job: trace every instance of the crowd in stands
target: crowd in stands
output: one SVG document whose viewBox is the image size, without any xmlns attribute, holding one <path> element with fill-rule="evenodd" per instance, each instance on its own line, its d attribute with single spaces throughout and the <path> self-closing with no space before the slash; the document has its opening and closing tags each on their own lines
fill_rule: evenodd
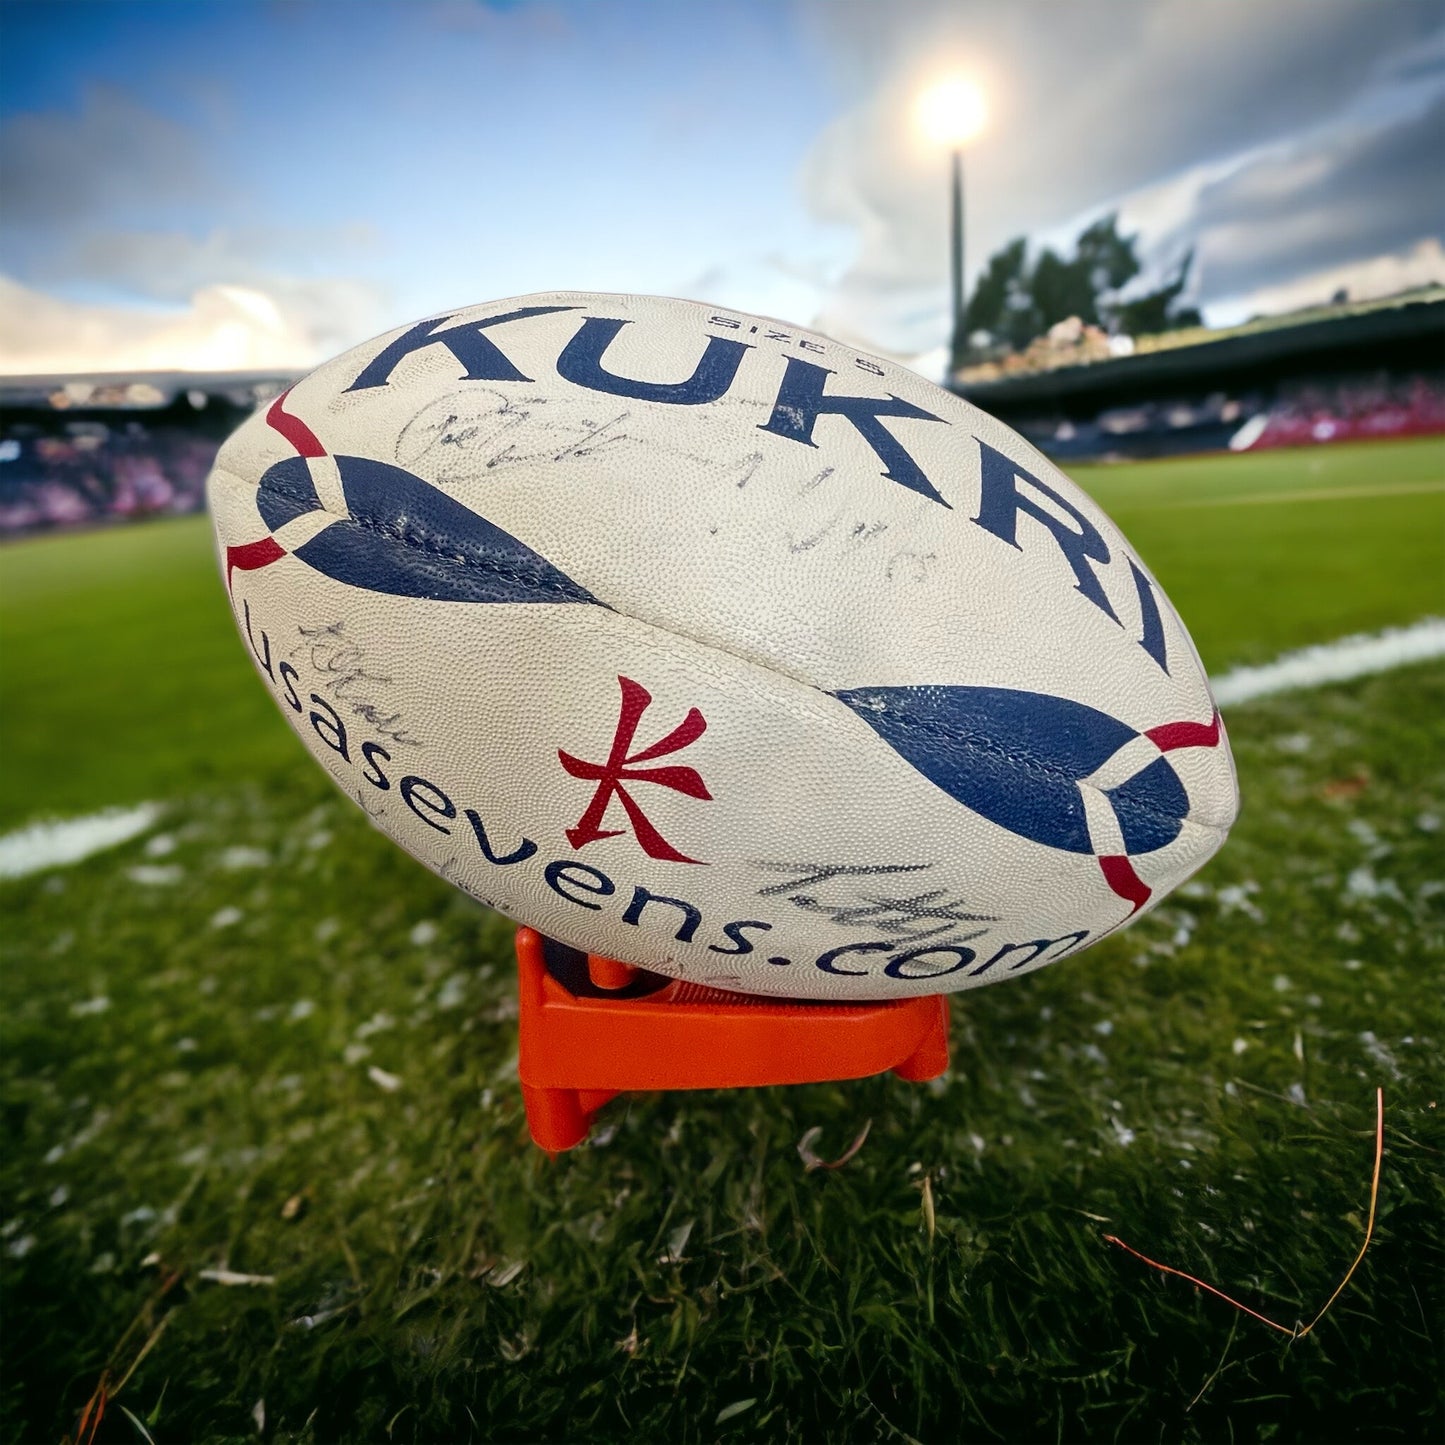
<svg viewBox="0 0 1445 1445">
<path fill-rule="evenodd" d="M 200 511 L 205 505 L 204 484 L 220 442 L 256 402 L 279 387 L 224 399 L 191 392 L 174 404 L 138 408 L 139 397 L 95 396 L 75 407 L 58 395 L 47 402 L 6 405 L 0 419 L 0 537 L 116 520 Z M 1425 373 L 1306 379 L 1280 387 L 1274 395 L 1213 393 L 1202 398 L 1158 401 L 1106 410 L 1084 421 L 1044 415 L 1013 422 L 1028 439 L 1057 460 L 1163 456 L 1230 449 L 1248 450 L 1339 441 L 1445 433 L 1445 371 Z M 1087 348 L 1092 339 L 1082 333 L 1058 342 Z"/>
<path fill-rule="evenodd" d="M 20 379 L 0 381 L 0 538 L 60 528 L 201 511 L 205 504 L 205 482 L 221 442 L 256 406 L 281 389 L 284 380 L 246 378 L 198 390 L 143 381 L 38 385 Z"/>
<path fill-rule="evenodd" d="M 1324 442 L 1445 433 L 1445 377 L 1420 375 L 1394 378 L 1382 375 L 1328 384 L 1305 382 L 1285 388 L 1267 412 L 1265 422 L 1248 449 L 1303 445 Z"/>
<path fill-rule="evenodd" d="M 1107 409 L 1084 421 L 1042 415 L 1013 422 L 1029 441 L 1057 460 L 1145 458 L 1226 450 L 1240 451 L 1331 442 L 1445 433 L 1445 372 L 1303 380 L 1280 388 L 1275 394 L 1215 392 L 1201 398 L 1180 398 Z"/>
<path fill-rule="evenodd" d="M 152 427 L 137 419 L 118 423 L 76 419 L 49 433 L 21 425 L 7 425 L 0 440 L 0 534 L 9 535 L 103 520 L 198 511 L 204 504 L 204 483 L 217 448 L 217 439 L 171 426 Z"/>
</svg>

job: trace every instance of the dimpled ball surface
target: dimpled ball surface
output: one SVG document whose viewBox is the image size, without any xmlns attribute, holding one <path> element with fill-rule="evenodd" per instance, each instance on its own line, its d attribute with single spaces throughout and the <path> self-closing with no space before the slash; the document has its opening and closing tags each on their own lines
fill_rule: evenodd
<svg viewBox="0 0 1445 1445">
<path fill-rule="evenodd" d="M 903 368 L 797 327 L 688 300 L 559 292 L 468 307 L 400 328 L 323 365 L 245 423 L 220 451 L 209 485 L 223 575 L 243 642 L 282 713 L 336 783 L 413 856 L 489 905 L 568 944 L 700 983 L 759 994 L 865 1000 L 963 989 L 1010 978 L 1073 955 L 1150 907 L 1218 850 L 1238 808 L 1232 761 L 1203 670 L 1183 624 L 1124 538 L 1088 497 L 1007 427 Z"/>
</svg>

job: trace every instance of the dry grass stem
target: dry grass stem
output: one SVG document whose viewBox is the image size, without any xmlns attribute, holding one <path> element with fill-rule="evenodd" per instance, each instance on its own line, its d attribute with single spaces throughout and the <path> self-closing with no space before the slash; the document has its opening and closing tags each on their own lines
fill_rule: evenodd
<svg viewBox="0 0 1445 1445">
<path fill-rule="evenodd" d="M 1371 1241 L 1376 1217 L 1379 1182 L 1383 1155 L 1384 1117 L 1383 1088 L 1377 1088 L 1377 1116 L 1374 1164 L 1370 1192 L 1369 1210 L 1365 1235 L 1358 1252 L 1339 1284 L 1324 1305 L 1306 1326 L 1289 1328 L 1250 1308 L 1212 1285 L 1186 1272 L 1151 1259 L 1116 1236 L 1109 1234 L 1103 1236 L 1105 1240 L 1119 1247 L 1158 1271 L 1180 1277 L 1223 1300 L 1241 1312 L 1294 1339 L 1304 1338 L 1316 1327 L 1344 1290 L 1363 1259 Z"/>
<path fill-rule="evenodd" d="M 94 1445 L 108 1405 L 125 1387 L 138 1367 L 156 1345 L 175 1311 L 168 1310 L 149 1331 L 145 1340 L 118 1381 L 113 1382 L 118 1360 L 128 1342 L 138 1329 L 149 1322 L 154 1308 L 182 1277 L 182 1270 L 172 1270 L 167 1272 L 154 1292 L 120 1337 L 111 1353 L 111 1357 L 82 1412 L 72 1439 L 75 1445 Z"/>
<path fill-rule="evenodd" d="M 867 1138 L 871 1128 L 871 1117 L 865 1123 L 848 1148 L 836 1159 L 829 1161 L 818 1155 L 814 1147 L 823 1132 L 820 1126 L 810 1127 L 798 1142 L 797 1149 L 807 1173 L 818 1169 L 833 1170 L 843 1167 L 857 1155 Z"/>
<path fill-rule="evenodd" d="M 225 1286 L 268 1286 L 275 1284 L 275 1277 L 271 1275 L 253 1274 L 232 1271 L 228 1269 L 205 1269 L 198 1271 L 197 1279 Z"/>
<path fill-rule="evenodd" d="M 1348 1284 L 1363 1259 L 1372 1237 L 1376 1217 L 1379 1182 L 1382 1162 L 1384 1131 L 1384 1112 L 1383 1089 L 1377 1087 L 1377 1114 L 1375 1154 L 1366 1231 L 1358 1253 L 1335 1290 L 1317 1314 L 1300 1333 L 1301 1337 L 1310 1333 L 1333 1305 Z"/>
</svg>

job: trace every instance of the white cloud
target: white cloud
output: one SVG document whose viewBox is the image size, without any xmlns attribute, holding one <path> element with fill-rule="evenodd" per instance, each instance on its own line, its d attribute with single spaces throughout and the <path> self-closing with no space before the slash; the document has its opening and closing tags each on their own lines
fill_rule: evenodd
<svg viewBox="0 0 1445 1445">
<path fill-rule="evenodd" d="M 88 288 L 103 287 L 119 301 L 108 306 L 76 309 L 75 318 L 91 323 L 128 313 L 127 334 L 151 336 L 157 326 L 157 305 L 166 309 L 165 346 L 177 345 L 176 326 L 180 326 L 185 351 L 193 351 L 198 332 L 212 337 L 206 348 L 225 353 L 239 345 L 236 323 L 246 326 L 245 354 L 273 355 L 277 335 L 296 333 L 300 340 L 282 350 L 319 360 L 357 343 L 386 325 L 386 286 L 351 274 L 315 274 L 317 258 L 349 270 L 376 248 L 375 228 L 359 223 L 310 228 L 272 226 L 218 227 L 198 236 L 178 231 L 88 231 L 34 268 L 39 283 L 83 280 Z M 142 306 L 132 311 L 127 304 L 133 299 Z"/>
<path fill-rule="evenodd" d="M 299 369 L 315 364 L 327 354 L 295 307 L 286 307 L 263 291 L 238 286 L 214 285 L 200 288 L 183 308 L 164 311 L 115 305 L 90 305 L 63 300 L 26 287 L 0 275 L 0 373 L 21 374 L 116 371 Z"/>
<path fill-rule="evenodd" d="M 678 295 L 724 307 L 770 317 L 795 325 L 817 313 L 836 278 L 836 272 L 821 262 L 810 265 L 773 253 L 733 258 L 725 265 L 713 265 L 675 287 Z"/>
<path fill-rule="evenodd" d="M 1427 238 L 1400 254 L 1380 256 L 1327 268 L 1283 283 L 1214 302 L 1207 307 L 1207 318 L 1212 325 L 1233 325 L 1255 315 L 1273 314 L 1325 303 L 1342 290 L 1354 301 L 1370 300 L 1429 285 L 1445 285 L 1445 250 L 1437 238 Z"/>
<path fill-rule="evenodd" d="M 249 215 L 244 197 L 225 188 L 204 126 L 183 126 L 117 88 L 97 85 L 85 90 L 77 109 L 19 113 L 0 123 L 0 186 L 6 200 L 0 219 L 7 261 L 0 278 L 0 372 L 271 369 L 310 365 L 373 334 L 386 323 L 386 287 L 359 277 L 379 248 L 378 227 L 344 220 L 317 226 L 225 222 L 224 214 Z M 80 284 L 95 301 L 83 303 L 55 294 Z"/>
<path fill-rule="evenodd" d="M 182 301 L 200 286 L 219 283 L 270 286 L 299 265 L 311 276 L 322 259 L 333 266 L 376 254 L 379 245 L 376 226 L 354 222 L 315 227 L 274 225 L 216 226 L 197 235 L 183 231 L 86 229 L 35 267 L 35 278 L 44 282 L 78 277 L 160 301 Z"/>
<path fill-rule="evenodd" d="M 218 294 L 247 310 L 247 295 L 263 299 L 264 318 L 252 303 L 247 313 L 268 337 L 281 330 L 301 336 L 300 350 L 314 361 L 329 357 L 377 333 L 394 320 L 387 310 L 388 285 L 350 274 L 295 274 L 284 269 L 288 259 L 320 256 L 335 260 L 369 247 L 369 233 L 365 227 L 336 227 L 314 232 L 214 232 L 198 240 L 179 234 L 122 233 L 98 238 L 84 248 L 91 262 L 70 267 L 65 274 L 83 276 L 89 284 L 109 285 L 118 293 L 186 312 L 202 311 L 204 325 L 214 320 L 215 304 L 198 302 Z"/>
</svg>

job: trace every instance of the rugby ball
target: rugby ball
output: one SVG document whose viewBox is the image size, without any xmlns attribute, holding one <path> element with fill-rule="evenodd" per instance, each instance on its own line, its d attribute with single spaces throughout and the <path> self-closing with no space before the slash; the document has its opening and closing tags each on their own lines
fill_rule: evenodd
<svg viewBox="0 0 1445 1445">
<path fill-rule="evenodd" d="M 491 907 L 572 946 L 708 985 L 761 994 L 859 1000 L 965 989 L 1024 974 L 1074 954 L 1142 913 L 1219 849 L 1238 807 L 1232 760 L 1205 675 L 1184 626 L 1137 555 L 1092 500 L 1007 427 L 902 367 L 803 329 L 703 303 L 642 296 L 554 293 L 467 307 L 402 327 L 326 363 L 246 422 L 223 446 L 208 484 L 224 581 L 243 641 L 285 718 L 337 784 L 414 857 Z"/>
</svg>

